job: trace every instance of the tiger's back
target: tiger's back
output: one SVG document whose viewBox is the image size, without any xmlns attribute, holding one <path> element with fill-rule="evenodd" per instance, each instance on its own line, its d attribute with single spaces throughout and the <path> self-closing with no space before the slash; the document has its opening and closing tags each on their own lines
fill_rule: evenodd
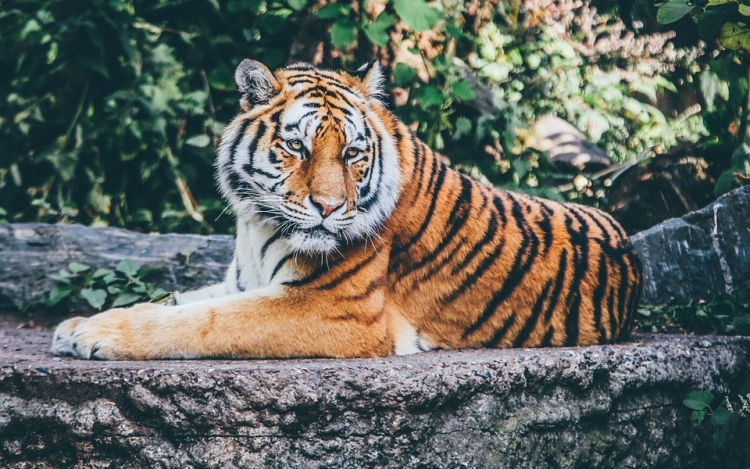
<svg viewBox="0 0 750 469">
<path fill-rule="evenodd" d="M 419 332 L 419 349 L 430 345 L 442 348 L 477 347 L 525 347 L 611 343 L 629 334 L 642 285 L 640 263 L 625 232 L 609 215 L 589 207 L 555 202 L 486 187 L 448 168 L 427 149 L 417 150 L 415 200 L 407 206 L 430 207 L 421 214 L 409 208 L 395 212 L 391 222 L 397 225 L 388 276 L 393 301 Z"/>
<path fill-rule="evenodd" d="M 243 109 L 224 132 L 216 163 L 220 189 L 238 219 L 235 255 L 223 283 L 178 296 L 175 307 L 140 305 L 126 310 L 114 309 L 87 319 L 75 318 L 61 324 L 54 335 L 53 352 L 89 358 L 306 357 L 361 357 L 413 353 L 436 348 L 517 347 L 611 343 L 628 335 L 642 286 L 641 266 L 625 233 L 611 217 L 592 208 L 549 201 L 487 187 L 448 167 L 379 101 L 384 76 L 375 62 L 352 74 L 327 71 L 303 64 L 272 72 L 259 63 L 245 59 L 235 72 Z"/>
</svg>

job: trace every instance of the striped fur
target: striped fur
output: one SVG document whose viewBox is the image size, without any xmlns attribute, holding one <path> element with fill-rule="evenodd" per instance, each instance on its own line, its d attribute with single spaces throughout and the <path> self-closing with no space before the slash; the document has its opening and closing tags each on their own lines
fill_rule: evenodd
<svg viewBox="0 0 750 469">
<path fill-rule="evenodd" d="M 89 358 L 260 357 L 322 356 L 363 357 L 413 353 L 437 348 L 530 347 L 611 343 L 628 336 L 642 285 L 640 264 L 625 233 L 609 215 L 589 207 L 557 203 L 484 186 L 449 168 L 378 101 L 383 76 L 375 63 L 353 74 L 337 73 L 299 64 L 273 73 L 257 62 L 243 61 L 237 73 L 243 112 L 228 126 L 218 152 L 217 166 L 220 189 L 237 216 L 237 249 L 224 283 L 179 296 L 177 306 L 140 305 L 126 310 L 112 310 L 88 319 L 76 318 L 57 327 L 52 352 Z"/>
</svg>

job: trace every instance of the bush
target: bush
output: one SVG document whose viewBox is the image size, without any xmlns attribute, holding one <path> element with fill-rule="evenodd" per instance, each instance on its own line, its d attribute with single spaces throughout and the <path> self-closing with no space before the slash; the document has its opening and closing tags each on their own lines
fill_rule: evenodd
<svg viewBox="0 0 750 469">
<path fill-rule="evenodd" d="M 701 117 L 689 115 L 667 116 L 654 103 L 661 92 L 675 89 L 665 74 L 697 57 L 697 49 L 676 49 L 668 41 L 672 34 L 636 34 L 611 12 L 599 13 L 584 1 L 525 0 L 477 2 L 405 0 L 336 3 L 323 0 L 227 0 L 170 2 L 166 0 L 7 0 L 0 16 L 0 68 L 13 71 L 0 76 L 0 130 L 0 221 L 58 221 L 121 226 L 144 231 L 230 232 L 233 218 L 224 214 L 213 180 L 214 149 L 224 126 L 238 110 L 233 78 L 234 66 L 244 57 L 253 57 L 273 68 L 301 59 L 330 67 L 350 69 L 370 59 L 380 59 L 388 68 L 392 110 L 432 147 L 446 154 L 455 167 L 489 183 L 560 198 L 555 188 L 575 175 L 560 175 L 545 155 L 524 144 L 537 117 L 550 113 L 566 118 L 621 163 L 651 148 L 664 151 L 679 141 L 695 141 L 704 131 Z M 596 204 L 606 193 L 587 178 L 566 196 Z"/>
</svg>

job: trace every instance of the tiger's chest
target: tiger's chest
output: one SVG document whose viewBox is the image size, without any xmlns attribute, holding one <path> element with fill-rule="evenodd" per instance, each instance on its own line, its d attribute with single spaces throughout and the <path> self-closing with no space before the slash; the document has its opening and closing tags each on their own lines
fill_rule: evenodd
<svg viewBox="0 0 750 469">
<path fill-rule="evenodd" d="M 280 232 L 274 227 L 255 217 L 246 217 L 238 220 L 235 251 L 235 257 L 229 270 L 227 280 L 228 286 L 236 291 L 245 291 L 280 284 L 298 279 L 300 275 L 296 266 L 293 251 Z"/>
</svg>

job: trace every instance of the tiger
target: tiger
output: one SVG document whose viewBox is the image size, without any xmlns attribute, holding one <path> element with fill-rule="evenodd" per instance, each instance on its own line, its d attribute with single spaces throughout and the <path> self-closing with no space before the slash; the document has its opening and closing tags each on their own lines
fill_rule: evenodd
<svg viewBox="0 0 750 469">
<path fill-rule="evenodd" d="M 612 343 L 628 337 L 643 285 L 641 264 L 623 228 L 608 214 L 587 206 L 557 202 L 483 185 L 449 166 L 387 108 L 384 70 L 376 60 L 352 72 L 339 72 L 298 63 L 273 72 L 260 62 L 245 58 L 234 73 L 240 96 L 240 112 L 226 128 L 217 149 L 216 169 L 220 191 L 236 218 L 236 248 L 224 282 L 175 296 L 171 305 L 145 303 L 63 321 L 53 335 L 52 353 L 90 359 L 290 358 L 295 357 L 361 358 L 411 354 L 439 349 L 457 349 L 571 346 Z"/>
</svg>

